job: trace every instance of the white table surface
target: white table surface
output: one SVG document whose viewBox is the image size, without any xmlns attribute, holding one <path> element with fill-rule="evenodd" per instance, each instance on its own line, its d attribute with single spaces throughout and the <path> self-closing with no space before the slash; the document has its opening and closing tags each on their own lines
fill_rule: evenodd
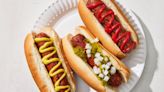
<svg viewBox="0 0 164 92">
<path fill-rule="evenodd" d="M 24 71 L 26 70 L 22 69 L 28 67 L 25 61 L 25 58 L 24 53 L 22 48 L 24 44 L 23 42 L 24 40 L 25 35 L 31 30 L 35 22 L 43 11 L 55 0 L 0 0 L 0 45 L 0 52 L 1 50 L 0 57 L 0 92 L 37 92 L 39 91 L 36 86 L 32 78 L 29 70 Z M 162 0 L 118 0 L 124 3 L 127 7 L 134 11 L 134 12 L 138 18 L 139 18 L 145 32 L 147 41 L 148 49 L 147 47 L 148 53 L 148 55 L 146 61 L 145 69 L 141 78 L 136 86 L 132 91 L 133 92 L 164 92 L 164 49 L 163 51 L 164 45 L 164 1 Z"/>
</svg>

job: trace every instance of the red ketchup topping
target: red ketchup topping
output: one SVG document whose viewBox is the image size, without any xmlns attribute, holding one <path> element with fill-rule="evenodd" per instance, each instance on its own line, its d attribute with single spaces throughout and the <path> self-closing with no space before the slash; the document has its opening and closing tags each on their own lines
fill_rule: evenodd
<svg viewBox="0 0 164 92">
<path fill-rule="evenodd" d="M 95 2 L 87 4 L 87 7 L 93 12 L 95 16 L 98 20 L 104 27 L 106 32 L 111 36 L 113 41 L 118 45 L 122 52 L 127 53 L 129 52 L 136 47 L 136 42 L 132 41 L 131 37 L 131 33 L 128 31 L 122 31 L 123 29 L 122 25 L 118 22 L 120 21 L 117 21 L 114 13 L 113 10 L 109 9 L 108 10 L 106 6 L 102 1 L 98 1 L 96 2 Z M 103 22 L 105 21 L 107 20 L 107 21 L 104 25 Z M 95 12 L 94 8 L 95 9 L 98 8 Z M 104 10 L 105 11 L 108 11 L 106 12 L 105 13 L 104 15 Z M 118 43 L 121 41 L 121 42 L 119 45 Z"/>
</svg>

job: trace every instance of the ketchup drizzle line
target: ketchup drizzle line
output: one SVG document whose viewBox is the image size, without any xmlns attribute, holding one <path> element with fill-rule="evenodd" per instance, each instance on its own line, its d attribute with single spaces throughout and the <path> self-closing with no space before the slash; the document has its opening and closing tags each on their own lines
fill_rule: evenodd
<svg viewBox="0 0 164 92">
<path fill-rule="evenodd" d="M 97 14 L 96 19 L 97 17 L 98 21 L 102 24 L 103 20 L 109 16 L 112 17 L 107 19 L 108 21 L 109 22 L 105 23 L 104 28 L 105 26 L 105 30 L 109 35 L 112 35 L 112 40 L 118 45 L 119 41 L 122 41 L 119 47 L 120 47 L 121 51 L 125 53 L 129 52 L 130 51 L 136 47 L 136 42 L 132 41 L 125 49 L 126 44 L 128 44 L 130 42 L 131 38 L 131 33 L 129 31 L 123 32 L 121 34 L 121 30 L 122 26 L 121 25 L 117 20 L 115 24 L 114 22 L 115 20 L 115 16 L 113 10 L 109 9 L 104 16 L 102 13 L 105 11 L 106 7 L 107 8 L 105 4 L 101 1 L 98 1 L 87 5 L 87 7 L 91 10 L 92 10 L 100 6 L 100 9 L 96 12 Z M 94 15 L 96 15 L 95 13 L 94 11 Z M 112 32 L 114 32 L 113 35 L 112 34 Z"/>
</svg>

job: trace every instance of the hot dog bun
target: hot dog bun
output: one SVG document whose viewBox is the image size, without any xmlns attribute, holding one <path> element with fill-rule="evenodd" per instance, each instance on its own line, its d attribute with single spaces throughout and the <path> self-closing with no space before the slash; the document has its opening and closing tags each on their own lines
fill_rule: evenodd
<svg viewBox="0 0 164 92">
<path fill-rule="evenodd" d="M 44 64 L 42 62 L 41 57 L 38 51 L 38 49 L 35 44 L 34 39 L 34 34 L 36 34 L 34 31 L 33 33 L 29 33 L 26 37 L 24 45 L 25 54 L 27 59 L 27 62 L 33 77 L 37 85 L 41 92 L 55 92 L 54 87 L 54 86 L 50 77 L 49 76 Z M 46 34 L 55 41 L 53 41 L 55 47 L 57 48 L 57 53 L 59 58 L 63 61 L 62 64 L 62 65 L 65 70 L 67 74 L 67 78 L 69 83 L 71 87 L 71 92 L 75 92 L 75 83 L 72 71 L 71 71 L 70 67 L 69 67 L 62 50 L 61 43 L 61 41 L 57 34 L 50 28 L 49 27 L 45 28 L 38 32 L 38 33 L 42 32 Z"/>
<path fill-rule="evenodd" d="M 71 40 L 73 36 L 73 35 L 70 34 L 68 35 L 62 39 L 62 43 L 64 51 L 65 54 L 67 59 L 68 59 L 68 62 L 73 70 L 90 86 L 99 92 L 114 92 L 118 89 L 117 88 L 104 86 L 103 85 L 102 83 L 93 72 L 91 68 L 90 66 L 89 68 L 89 65 L 74 53 L 73 47 L 70 41 L 71 41 Z M 99 44 L 100 45 L 102 49 L 102 53 L 112 58 L 110 58 L 112 61 L 112 65 L 116 67 L 122 76 L 123 79 L 126 83 L 128 80 L 130 75 L 130 71 L 122 62 L 109 52 L 101 45 Z M 78 34 L 82 34 L 84 36 L 89 40 L 91 41 L 96 38 L 91 34 L 90 34 L 86 28 L 81 26 L 77 28 L 74 35 Z"/>
<path fill-rule="evenodd" d="M 99 22 L 93 14 L 87 7 L 86 4 L 88 0 L 79 0 L 78 7 L 78 9 L 80 16 L 84 23 L 90 31 L 92 33 L 97 37 L 99 38 L 101 42 L 107 50 L 109 50 L 111 53 L 120 58 L 122 58 L 126 56 L 126 54 L 122 52 L 118 46 L 114 43 L 112 39 L 104 30 L 104 28 Z M 130 31 L 131 33 L 132 40 L 136 42 L 137 45 L 139 43 L 137 35 L 134 29 L 128 20 L 124 15 L 120 8 L 119 8 L 115 2 L 115 0 L 101 0 L 106 6 L 112 9 L 117 17 L 119 18 L 120 22 L 122 25 L 126 30 L 126 31 Z"/>
</svg>

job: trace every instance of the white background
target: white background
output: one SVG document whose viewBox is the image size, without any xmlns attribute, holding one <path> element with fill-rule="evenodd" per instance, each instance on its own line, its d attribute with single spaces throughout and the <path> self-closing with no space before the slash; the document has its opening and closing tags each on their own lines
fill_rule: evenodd
<svg viewBox="0 0 164 92">
<path fill-rule="evenodd" d="M 38 92 L 38 90 L 32 78 L 29 70 L 24 71 L 26 70 L 23 69 L 28 67 L 25 61 L 24 53 L 22 49 L 24 43 L 23 43 L 25 35 L 31 30 L 35 22 L 38 19 L 39 15 L 55 0 L 0 0 L 0 56 L 0 92 Z M 164 45 L 164 1 L 162 0 L 118 0 L 121 1 L 127 7 L 134 11 L 134 12 L 138 17 L 142 23 L 143 28 L 145 32 L 148 46 L 148 55 L 146 61 L 145 69 L 142 76 L 137 85 L 132 91 L 133 92 L 163 92 L 164 90 L 164 49 L 163 51 Z"/>
</svg>

